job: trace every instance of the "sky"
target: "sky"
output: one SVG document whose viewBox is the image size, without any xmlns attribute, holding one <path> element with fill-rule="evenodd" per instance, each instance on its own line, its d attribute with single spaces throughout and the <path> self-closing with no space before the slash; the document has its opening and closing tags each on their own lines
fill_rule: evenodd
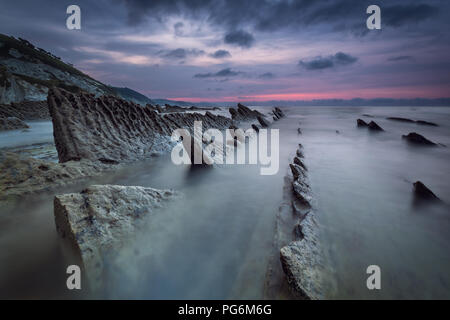
<svg viewBox="0 0 450 320">
<path fill-rule="evenodd" d="M 35 45 L 53 53 L 93 77 L 109 85 L 132 88 L 152 98 L 163 98 L 196 102 L 247 101 L 377 98 L 435 98 L 450 97 L 450 0 L 390 0 L 386 1 L 344 0 L 149 0 L 100 0 L 92 1 L 70 0 L 35 1 L 0 1 L 0 33 L 25 38 Z M 76 3 L 81 9 L 81 30 L 67 30 L 66 25 L 66 7 Z M 367 6 L 377 4 L 381 9 L 381 30 L 369 30 L 366 26 Z"/>
</svg>

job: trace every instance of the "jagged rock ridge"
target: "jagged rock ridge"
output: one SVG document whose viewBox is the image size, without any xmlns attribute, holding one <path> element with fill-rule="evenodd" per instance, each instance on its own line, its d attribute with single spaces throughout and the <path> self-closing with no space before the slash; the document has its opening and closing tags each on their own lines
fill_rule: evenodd
<svg viewBox="0 0 450 320">
<path fill-rule="evenodd" d="M 64 90 L 55 88 L 49 91 L 48 104 L 53 123 L 55 142 L 60 162 L 82 159 L 97 160 L 105 162 L 124 162 L 145 159 L 155 152 L 167 151 L 171 148 L 170 137 L 174 130 L 180 128 L 192 129 L 195 121 L 202 121 L 203 129 L 213 128 L 222 129 L 230 127 L 233 123 L 231 119 L 208 112 L 204 115 L 197 113 L 182 114 L 176 113 L 161 115 L 151 109 L 111 96 L 96 97 L 91 94 L 81 93 L 76 95 Z"/>
<path fill-rule="evenodd" d="M 318 226 L 315 217 L 315 212 L 311 205 L 312 197 L 307 175 L 307 168 L 302 160 L 303 156 L 302 147 L 300 144 L 293 162 L 289 165 L 293 176 L 292 187 L 294 197 L 292 201 L 292 207 L 297 218 L 297 222 L 293 228 L 294 240 L 280 249 L 280 258 L 283 270 L 286 276 L 289 287 L 294 296 L 301 299 L 318 299 L 323 298 L 323 281 L 322 254 L 318 238 Z"/>
</svg>

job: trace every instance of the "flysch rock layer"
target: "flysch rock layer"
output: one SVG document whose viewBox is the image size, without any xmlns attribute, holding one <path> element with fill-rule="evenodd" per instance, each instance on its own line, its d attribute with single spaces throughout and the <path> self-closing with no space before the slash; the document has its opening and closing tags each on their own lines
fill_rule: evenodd
<svg viewBox="0 0 450 320">
<path fill-rule="evenodd" d="M 179 194 L 171 190 L 161 190 L 149 188 L 130 186 L 102 185 L 94 185 L 85 189 L 80 193 L 57 195 L 54 199 L 54 213 L 57 232 L 74 250 L 77 257 L 82 263 L 88 282 L 90 291 L 98 293 L 105 289 L 105 273 L 109 271 L 107 267 L 113 267 L 119 251 L 138 229 L 143 218 L 150 215 L 165 202 L 175 199 Z"/>
<path fill-rule="evenodd" d="M 318 237 L 318 227 L 315 216 L 315 212 L 311 205 L 312 200 L 310 188 L 307 175 L 307 169 L 303 161 L 299 155 L 304 156 L 300 146 L 296 153 L 294 160 L 290 167 L 293 176 L 292 187 L 293 193 L 292 206 L 296 220 L 293 232 L 294 241 L 281 248 L 280 253 L 280 261 L 288 283 L 290 291 L 296 298 L 303 299 L 319 299 L 323 298 L 323 256 Z"/>
<path fill-rule="evenodd" d="M 29 157 L 25 157 L 13 152 L 6 152 L 0 151 L 0 201 L 10 198 L 17 198 L 23 195 L 30 195 L 44 190 L 48 190 L 67 185 L 73 184 L 89 177 L 93 177 L 99 175 L 107 170 L 112 170 L 118 167 L 117 165 L 110 165 L 99 162 L 94 162 L 89 160 L 71 161 L 64 163 L 55 163 Z"/>
<path fill-rule="evenodd" d="M 204 115 L 197 113 L 174 113 L 162 115 L 148 108 L 110 96 L 96 97 L 92 94 L 82 93 L 76 95 L 62 89 L 53 89 L 49 91 L 48 100 L 49 110 L 52 117 L 55 142 L 60 162 L 64 162 L 72 160 L 86 159 L 108 163 L 125 162 L 144 159 L 156 152 L 165 152 L 171 149 L 170 137 L 175 129 L 183 128 L 192 130 L 195 121 L 202 121 L 202 126 L 204 130 L 211 128 L 223 129 L 228 128 L 234 123 L 231 119 L 208 112 Z"/>
<path fill-rule="evenodd" d="M 16 117 L 5 117 L 7 118 L 0 117 L 0 131 L 14 130 L 19 129 L 26 129 L 30 127 L 23 121 Z"/>
</svg>

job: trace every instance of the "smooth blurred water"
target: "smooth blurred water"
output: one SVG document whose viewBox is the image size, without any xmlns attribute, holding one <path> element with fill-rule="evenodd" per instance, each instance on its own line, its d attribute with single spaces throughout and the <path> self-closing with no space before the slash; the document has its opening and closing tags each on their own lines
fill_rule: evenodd
<svg viewBox="0 0 450 320">
<path fill-rule="evenodd" d="M 450 298 L 450 211 L 448 205 L 415 207 L 413 203 L 412 183 L 419 180 L 424 183 L 446 203 L 450 203 L 450 149 L 442 147 L 431 148 L 410 146 L 400 136 L 414 131 L 436 142 L 450 146 L 450 108 L 396 108 L 308 108 L 299 110 L 299 117 L 304 134 L 302 138 L 313 191 L 316 198 L 324 246 L 326 250 L 334 288 L 327 293 L 329 298 L 411 299 Z M 366 268 L 370 265 L 379 265 L 382 273 L 382 290 L 368 291 L 366 285 Z M 439 128 L 391 121 L 384 118 L 394 116 L 431 121 L 440 124 Z M 367 121 L 375 120 L 386 132 L 374 133 L 356 127 L 355 120 L 359 117 Z M 370 114 L 375 118 L 363 117 L 362 114 Z"/>
<path fill-rule="evenodd" d="M 298 143 L 302 143 L 316 204 L 321 236 L 326 257 L 328 288 L 326 297 L 334 298 L 450 298 L 450 214 L 447 206 L 440 207 L 428 206 L 417 208 L 412 204 L 412 181 L 421 180 L 446 202 L 450 204 L 450 152 L 448 148 L 417 148 L 407 145 L 400 135 L 415 131 L 430 139 L 450 146 L 450 108 L 331 108 L 286 108 L 288 117 L 273 125 L 280 128 L 280 170 L 276 176 L 260 176 L 258 166 L 221 166 L 208 170 L 192 171 L 186 167 L 173 165 L 168 156 L 159 157 L 75 186 L 60 189 L 57 193 L 78 192 L 86 185 L 107 183 L 177 189 L 185 196 L 150 215 L 135 236 L 135 241 L 120 252 L 121 264 L 108 275 L 109 290 L 105 298 L 177 298 L 181 299 L 262 298 L 267 263 L 271 255 L 276 213 L 282 200 L 283 180 Z M 31 198 L 24 198 L 10 208 L 0 207 L 0 297 L 51 298 L 80 296 L 65 289 L 65 266 L 69 263 L 61 253 L 53 219 L 53 191 Z M 382 290 L 375 292 L 366 289 L 366 267 L 373 264 L 380 265 L 382 272 Z M 387 131 L 375 134 L 356 127 L 356 118 L 363 118 L 362 113 L 375 116 L 364 120 L 374 120 Z M 385 120 L 387 116 L 400 116 L 437 122 L 441 127 L 428 127 Z M 298 136 L 297 129 L 300 125 L 304 134 Z"/>
</svg>

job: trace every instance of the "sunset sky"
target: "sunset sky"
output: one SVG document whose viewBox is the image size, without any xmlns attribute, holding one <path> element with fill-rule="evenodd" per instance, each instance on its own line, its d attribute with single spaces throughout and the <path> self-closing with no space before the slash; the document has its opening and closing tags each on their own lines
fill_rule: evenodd
<svg viewBox="0 0 450 320">
<path fill-rule="evenodd" d="M 152 98 L 164 98 L 197 102 L 291 100 L 370 98 L 386 97 L 395 98 L 437 98 L 450 96 L 450 1 L 429 0 L 425 1 L 392 0 L 386 1 L 342 0 L 331 1 L 323 0 L 278 1 L 274 0 L 193 0 L 123 1 L 115 0 L 27 1 L 0 1 L 0 33 L 24 38 L 60 57 L 95 78 L 107 84 L 134 89 Z M 382 12 L 382 30 L 368 30 L 366 26 L 366 7 L 371 4 L 380 5 Z M 67 30 L 65 22 L 67 16 L 66 9 L 72 3 L 81 7 L 81 30 Z"/>
</svg>

